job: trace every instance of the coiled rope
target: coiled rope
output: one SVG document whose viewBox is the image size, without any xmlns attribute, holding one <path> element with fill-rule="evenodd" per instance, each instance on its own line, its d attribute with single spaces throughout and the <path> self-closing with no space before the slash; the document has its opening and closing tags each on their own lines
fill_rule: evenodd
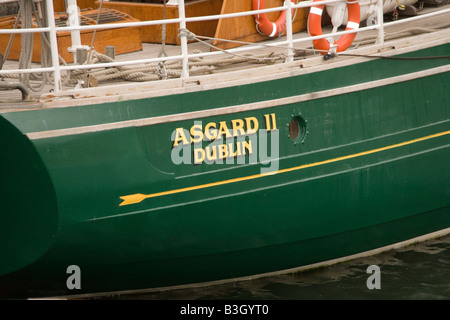
<svg viewBox="0 0 450 320">
<path fill-rule="evenodd" d="M 36 2 L 28 0 L 19 0 L 19 7 L 18 20 L 20 19 L 22 28 L 33 28 L 33 13 L 39 28 L 47 27 L 48 23 L 45 15 L 41 16 L 40 12 L 46 12 L 47 9 L 45 1 Z M 41 73 L 28 73 L 6 76 L 10 78 L 18 78 L 20 82 L 30 89 L 35 92 L 39 92 L 49 83 L 53 81 L 51 72 L 45 72 Z M 31 67 L 33 50 L 34 34 L 32 33 L 21 33 L 21 50 L 19 60 L 19 69 L 30 69 Z M 48 37 L 46 33 L 40 33 L 41 45 L 41 66 L 45 68 L 51 66 L 50 45 Z M 64 84 L 66 84 L 70 78 L 70 74 L 66 74 Z M 42 10 L 37 10 L 35 4 L 40 5 Z M 65 61 L 59 56 L 60 61 L 64 64 L 67 65 Z M 14 27 L 18 27 L 16 23 Z"/>
<path fill-rule="evenodd" d="M 89 72 L 89 76 L 94 78 L 98 81 L 122 80 L 143 82 L 144 81 L 153 81 L 161 79 L 160 66 L 159 62 L 132 66 L 118 66 L 99 69 Z M 262 56 L 258 56 L 250 55 L 234 55 L 211 59 L 207 59 L 200 57 L 194 57 L 189 59 L 189 74 L 196 75 L 210 73 L 218 68 L 234 64 L 246 62 L 261 63 L 270 63 L 279 58 L 269 54 Z M 164 66 L 166 78 L 177 78 L 181 77 L 182 71 L 182 65 L 180 60 L 165 61 Z M 115 60 L 105 55 L 93 50 L 89 60 L 84 64 L 108 63 L 115 62 Z M 76 83 L 80 80 L 84 80 L 86 76 L 84 71 L 75 70 L 71 72 L 70 83 Z M 199 51 L 193 51 L 194 54 L 201 52 Z"/>
<path fill-rule="evenodd" d="M 128 66 L 113 66 L 100 69 L 85 70 L 72 70 L 63 76 L 63 84 L 71 86 L 78 84 L 80 80 L 86 80 L 87 76 L 92 77 L 99 82 L 104 81 L 118 80 L 135 81 L 139 82 L 182 77 L 182 67 L 181 60 L 166 60 L 168 61 Z M 222 67 L 234 64 L 243 63 L 272 64 L 279 60 L 286 59 L 286 53 L 276 54 L 273 51 L 268 54 L 254 55 L 256 54 L 238 54 L 217 47 L 201 39 L 234 42 L 242 44 L 255 44 L 241 41 L 210 38 L 202 36 L 198 36 L 186 29 L 179 29 L 179 37 L 185 36 L 189 40 L 200 42 L 216 50 L 220 50 L 227 55 L 215 58 L 197 57 L 193 57 L 189 58 L 189 74 L 196 75 L 210 73 Z M 395 31 L 385 35 L 385 40 L 390 40 L 416 34 L 433 32 L 450 27 L 450 21 L 445 21 L 442 23 L 433 23 L 433 27 L 415 27 L 404 30 Z M 85 64 L 107 63 L 116 62 L 111 58 L 92 49 Z M 22 50 L 23 54 L 21 57 L 21 68 L 29 68 L 31 60 L 31 50 Z M 372 43 L 376 40 L 376 35 L 364 36 L 360 36 L 357 40 L 356 46 Z M 32 21 L 24 17 L 30 17 L 30 6 L 25 5 L 33 2 L 26 0 L 19 0 L 25 12 L 22 21 Z M 317 50 L 308 48 L 300 48 L 295 50 L 297 56 L 305 55 L 310 52 L 317 52 Z M 167 56 L 164 50 L 165 42 L 165 33 L 163 27 L 162 42 L 163 46 L 158 57 Z M 22 37 L 23 44 L 21 48 L 26 48 L 32 40 L 26 37 Z M 30 82 L 26 75 L 21 76 L 24 80 Z M 43 42 L 48 42 L 47 38 L 43 37 Z M 264 45 L 262 46 L 274 48 L 275 46 Z M 31 27 L 31 23 L 25 26 Z M 191 53 L 199 53 L 199 51 L 195 51 Z M 9 74 L 8 77 L 14 77 Z"/>
</svg>

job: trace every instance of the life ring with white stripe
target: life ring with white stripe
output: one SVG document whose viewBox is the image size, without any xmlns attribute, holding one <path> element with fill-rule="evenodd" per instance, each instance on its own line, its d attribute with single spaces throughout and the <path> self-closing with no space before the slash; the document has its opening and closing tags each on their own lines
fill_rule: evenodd
<svg viewBox="0 0 450 320">
<path fill-rule="evenodd" d="M 310 12 L 308 18 L 308 31 L 311 36 L 318 36 L 322 35 L 322 31 L 321 22 L 322 15 L 325 5 L 317 5 L 311 7 Z M 360 8 L 358 0 L 354 1 L 347 1 L 348 17 L 348 21 L 345 30 L 356 30 L 359 28 L 360 16 Z M 337 46 L 336 52 L 341 52 L 346 50 L 352 43 L 356 37 L 356 33 L 344 34 L 339 40 L 338 40 L 333 44 Z M 324 54 L 330 50 L 331 44 L 327 39 L 323 38 L 317 40 L 313 40 L 314 47 L 319 50 L 327 51 L 320 53 Z M 321 1 L 319 0 L 314 0 L 313 2 Z"/>
<path fill-rule="evenodd" d="M 265 13 L 256 14 L 254 15 L 256 22 L 256 26 L 259 32 L 269 37 L 273 37 L 281 35 L 285 32 L 286 28 L 286 11 L 283 10 L 278 18 L 275 22 L 271 22 Z M 264 9 L 264 0 L 253 0 L 253 10 L 257 10 Z M 291 2 L 295 4 L 295 0 L 290 0 Z M 292 14 L 296 11 L 292 8 Z"/>
</svg>

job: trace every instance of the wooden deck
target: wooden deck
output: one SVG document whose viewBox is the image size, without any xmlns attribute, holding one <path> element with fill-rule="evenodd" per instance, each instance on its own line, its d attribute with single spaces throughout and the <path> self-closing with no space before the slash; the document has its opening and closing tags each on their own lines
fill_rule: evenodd
<svg viewBox="0 0 450 320">
<path fill-rule="evenodd" d="M 440 25 L 450 24 L 449 13 L 448 15 L 432 17 L 414 22 L 414 24 L 402 24 L 390 26 L 385 28 L 385 34 L 386 40 L 397 37 L 408 36 L 420 31 L 425 32 L 431 31 Z M 116 56 L 116 61 L 125 61 L 145 59 L 158 57 L 162 45 L 153 43 L 142 43 L 142 50 L 133 53 L 121 54 Z M 352 46 L 355 47 L 373 44 L 377 36 L 377 30 L 370 30 L 372 31 L 359 32 Z M 267 46 L 256 51 L 240 52 L 239 55 L 251 54 L 256 55 L 282 55 L 287 53 L 287 47 L 271 47 Z M 21 101 L 21 93 L 17 90 L 0 91 L 0 103 L 5 109 L 5 104 L 18 103 Z M 312 50 L 312 43 L 308 41 L 295 44 L 296 59 L 305 59 L 314 53 L 303 49 Z M 248 62 L 214 68 L 208 71 L 210 73 L 216 73 L 225 72 L 231 69 L 244 68 L 252 68 L 260 65 Z M 188 47 L 190 52 L 209 52 L 212 50 L 210 46 L 200 42 L 191 42 Z M 166 45 L 164 49 L 167 56 L 172 56 L 181 54 L 180 46 L 176 45 Z M 18 61 L 6 60 L 2 70 L 18 68 Z M 33 92 L 33 95 L 38 99 L 40 95 L 50 92 L 53 87 L 51 83 L 38 92 Z M 450 8 L 450 4 L 443 6 L 425 8 L 420 14 L 445 8 Z M 305 31 L 294 33 L 294 40 L 309 36 Z M 258 43 L 266 45 L 281 39 L 269 39 Z M 110 85 L 111 81 L 107 82 L 100 81 L 97 85 L 101 86 Z M 73 88 L 76 84 L 64 85 L 65 89 Z M 330 32 L 331 27 L 324 27 L 324 33 Z M 14 82 L 18 79 L 10 79 L 5 76 L 5 80 Z M 113 84 L 125 80 L 113 80 Z M 207 40 L 206 43 L 212 44 L 214 40 Z M 33 67 L 40 67 L 39 64 L 33 63 Z M 204 60 L 209 59 L 217 58 L 215 57 L 205 57 Z M 412 29 L 412 33 L 407 33 Z"/>
</svg>

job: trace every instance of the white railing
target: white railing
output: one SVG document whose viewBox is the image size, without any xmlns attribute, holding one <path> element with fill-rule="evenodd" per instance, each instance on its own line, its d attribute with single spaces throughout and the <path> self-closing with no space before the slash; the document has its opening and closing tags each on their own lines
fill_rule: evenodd
<svg viewBox="0 0 450 320">
<path fill-rule="evenodd" d="M 178 0 L 179 18 L 147 21 L 79 26 L 55 27 L 53 8 L 53 0 L 46 0 L 47 6 L 47 14 L 49 26 L 44 28 L 16 29 L 0 29 L 0 34 L 49 32 L 51 48 L 52 67 L 10 70 L 0 70 L 0 75 L 46 72 L 54 72 L 54 91 L 58 92 L 62 90 L 61 79 L 61 71 L 101 68 L 139 64 L 175 60 L 181 60 L 183 68 L 182 77 L 189 78 L 188 63 L 189 58 L 210 56 L 222 54 L 218 51 L 190 54 L 189 55 L 186 35 L 181 34 L 181 54 L 173 56 L 106 63 L 75 65 L 68 65 L 64 66 L 59 64 L 56 31 L 75 31 L 109 29 L 116 28 L 146 26 L 179 23 L 181 29 L 185 29 L 188 22 L 195 22 L 252 15 L 259 13 L 266 13 L 284 10 L 286 11 L 286 22 L 287 26 L 285 40 L 282 40 L 261 45 L 256 44 L 252 46 L 252 49 L 259 49 L 269 46 L 283 46 L 287 45 L 287 57 L 286 62 L 293 62 L 293 56 L 294 44 L 301 42 L 309 41 L 331 37 L 338 37 L 345 34 L 361 32 L 361 31 L 378 29 L 378 34 L 377 43 L 381 45 L 384 41 L 384 25 L 387 25 L 383 21 L 383 0 L 377 0 L 377 23 L 372 25 L 353 30 L 334 32 L 318 36 L 294 39 L 292 29 L 292 10 L 324 4 L 342 2 L 347 0 L 324 0 L 319 2 L 305 1 L 295 4 L 290 1 L 285 1 L 284 6 L 265 9 L 234 13 L 196 17 L 185 17 L 184 4 L 184 0 Z M 249 47 L 239 47 L 241 48 L 228 49 L 229 52 L 236 53 L 243 51 L 248 51 Z M 427 14 L 428 16 L 445 12 L 450 12 L 450 8 L 439 12 Z M 426 15 L 409 18 L 408 20 L 415 19 L 420 19 Z M 387 23 L 390 25 L 394 23 L 402 23 L 402 20 Z"/>
</svg>

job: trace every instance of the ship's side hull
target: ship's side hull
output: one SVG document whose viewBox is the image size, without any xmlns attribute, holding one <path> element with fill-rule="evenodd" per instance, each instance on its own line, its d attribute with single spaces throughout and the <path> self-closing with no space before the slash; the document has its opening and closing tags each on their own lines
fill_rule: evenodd
<svg viewBox="0 0 450 320">
<path fill-rule="evenodd" d="M 15 126 L 23 135 L 16 135 L 31 145 L 39 156 L 45 183 L 41 191 L 58 217 L 49 217 L 48 208 L 38 209 L 34 214 L 46 216 L 58 228 L 39 231 L 45 251 L 13 272 L 5 269 L 0 281 L 5 297 L 76 294 L 173 286 L 242 277 L 314 264 L 382 247 L 450 227 L 450 90 L 450 73 L 448 59 L 396 60 L 380 59 L 262 82 L 167 96 L 76 107 L 56 108 L 1 114 L 4 122 Z M 427 57 L 449 55 L 449 43 L 405 54 L 401 57 Z M 67 267 L 77 265 L 81 272 L 81 289 L 67 289 Z M 26 218 L 14 223 L 17 228 L 31 228 Z M 19 197 L 11 193 L 7 195 L 18 202 Z"/>
</svg>

